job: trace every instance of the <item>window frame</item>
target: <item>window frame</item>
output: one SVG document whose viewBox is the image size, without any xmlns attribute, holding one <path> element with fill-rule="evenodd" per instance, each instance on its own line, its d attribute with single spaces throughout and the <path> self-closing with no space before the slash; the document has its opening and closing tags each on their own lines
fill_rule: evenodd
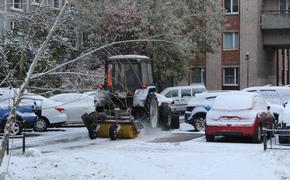
<svg viewBox="0 0 290 180">
<path fill-rule="evenodd" d="M 240 68 L 238 67 L 223 67 L 222 72 L 223 70 L 223 86 L 239 86 L 240 82 Z M 225 73 L 225 69 L 234 69 L 234 83 L 232 84 L 226 84 L 225 81 L 225 76 L 226 78 Z M 239 68 L 239 73 L 237 73 L 237 71 Z"/>
<path fill-rule="evenodd" d="M 185 88 L 181 89 L 181 95 L 180 93 L 181 97 L 182 98 L 191 98 L 192 96 L 192 89 L 188 88 Z M 186 92 L 187 91 L 190 93 L 186 95 L 190 95 L 188 96 L 183 96 L 183 92 Z"/>
<path fill-rule="evenodd" d="M 40 2 L 36 2 L 36 0 L 32 0 L 32 5 L 40 5 L 41 4 L 41 0 L 38 1 Z"/>
<path fill-rule="evenodd" d="M 13 31 L 15 30 L 15 21 L 10 21 L 10 30 Z"/>
<path fill-rule="evenodd" d="M 190 73 L 192 74 L 190 74 L 191 78 L 191 83 L 197 83 L 206 84 L 206 67 L 196 67 L 192 68 Z M 195 70 L 198 71 L 198 72 L 200 79 L 199 78 L 200 82 L 193 82 L 194 78 L 193 77 Z"/>
<path fill-rule="evenodd" d="M 240 11 L 239 7 L 240 9 L 239 0 L 236 0 L 238 4 L 238 8 L 237 12 L 233 12 L 233 1 L 236 1 L 234 0 L 230 0 L 230 12 L 225 12 L 226 15 L 234 15 L 239 14 L 239 9 Z M 222 1 L 224 2 L 224 10 L 225 8 L 225 1 L 227 0 Z"/>
<path fill-rule="evenodd" d="M 167 92 L 166 93 L 164 96 L 168 98 L 179 98 L 179 90 L 177 89 L 172 89 Z M 170 93 L 171 92 L 173 91 L 176 91 L 177 92 L 177 96 L 174 97 L 170 96 L 168 96 L 169 93 L 171 94 L 169 95 L 172 95 L 172 93 Z"/>
<path fill-rule="evenodd" d="M 11 4 L 10 9 L 13 10 L 23 12 L 24 11 L 23 6 L 23 0 L 18 0 L 21 2 L 17 3 L 20 7 L 15 7 L 15 3 L 16 5 L 15 0 L 11 0 L 11 3 L 10 6 Z"/>
<path fill-rule="evenodd" d="M 60 9 L 61 7 L 61 0 L 52 0 L 52 7 L 55 9 Z M 58 1 L 58 7 L 55 6 L 55 1 Z"/>
<path fill-rule="evenodd" d="M 232 50 L 239 50 L 240 48 L 240 33 L 237 31 L 226 31 L 228 32 L 223 32 L 223 50 L 227 51 Z M 227 33 L 231 33 L 232 35 L 232 43 L 233 47 L 231 48 L 225 48 L 225 34 Z M 237 39 L 236 41 L 236 39 L 237 33 L 238 35 L 238 47 L 235 47 Z"/>
</svg>

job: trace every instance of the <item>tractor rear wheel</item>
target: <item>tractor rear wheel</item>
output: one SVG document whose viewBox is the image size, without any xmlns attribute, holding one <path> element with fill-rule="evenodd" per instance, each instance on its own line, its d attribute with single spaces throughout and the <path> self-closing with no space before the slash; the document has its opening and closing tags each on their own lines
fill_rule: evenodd
<svg viewBox="0 0 290 180">
<path fill-rule="evenodd" d="M 159 114 L 160 112 L 160 124 L 162 129 L 165 130 L 169 130 L 171 128 L 172 120 L 171 112 L 170 108 L 167 103 L 162 103 L 160 109 Z"/>
<path fill-rule="evenodd" d="M 158 126 L 158 102 L 155 94 L 153 93 L 154 94 L 149 94 L 146 101 L 145 106 L 145 110 L 147 115 L 148 115 L 150 127 L 153 128 L 157 128 Z"/>
</svg>

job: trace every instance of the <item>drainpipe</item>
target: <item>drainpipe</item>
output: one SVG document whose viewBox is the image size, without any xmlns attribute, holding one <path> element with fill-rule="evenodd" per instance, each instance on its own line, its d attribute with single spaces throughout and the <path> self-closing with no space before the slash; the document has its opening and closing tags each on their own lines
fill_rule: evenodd
<svg viewBox="0 0 290 180">
<path fill-rule="evenodd" d="M 7 8 L 8 4 L 7 1 L 9 0 L 4 0 L 4 13 L 5 11 L 4 16 L 4 28 L 6 31 L 7 27 L 7 14 L 6 11 L 7 13 Z"/>
</svg>

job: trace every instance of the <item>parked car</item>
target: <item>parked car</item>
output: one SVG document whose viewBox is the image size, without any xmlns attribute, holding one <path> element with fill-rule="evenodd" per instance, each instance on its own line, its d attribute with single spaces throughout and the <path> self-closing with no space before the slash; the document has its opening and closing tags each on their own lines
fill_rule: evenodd
<svg viewBox="0 0 290 180">
<path fill-rule="evenodd" d="M 64 124 L 67 120 L 67 116 L 64 112 L 64 109 L 59 102 L 54 102 L 53 100 L 36 94 L 26 93 L 21 102 L 21 104 L 25 104 L 30 103 L 34 101 L 40 101 L 41 103 L 42 110 L 42 114 L 39 118 L 39 120 L 35 123 L 33 127 L 35 131 L 46 131 L 48 127 L 58 127 Z"/>
<path fill-rule="evenodd" d="M 17 96 L 19 92 L 19 88 L 0 88 L 0 103 L 4 103 L 3 102 L 8 100 L 16 96 L 16 94 Z M 27 93 L 27 91 L 24 92 Z"/>
<path fill-rule="evenodd" d="M 254 142 L 261 142 L 262 130 L 263 127 L 268 128 L 272 128 L 274 125 L 274 117 L 270 111 L 269 112 L 269 107 L 264 99 L 261 95 L 255 93 L 241 92 L 231 92 L 226 94 L 220 95 L 216 98 L 211 110 L 207 113 L 206 120 L 206 128 L 205 135 L 207 141 L 211 142 L 215 140 L 215 136 L 246 136 L 251 137 Z"/>
<path fill-rule="evenodd" d="M 95 99 L 95 103 L 99 104 L 100 105 L 105 103 L 107 95 L 108 92 L 102 89 L 96 89 L 98 90 L 86 92 L 82 93 L 90 96 L 94 98 Z"/>
<path fill-rule="evenodd" d="M 279 115 L 283 110 L 284 109 L 283 104 L 289 100 L 290 98 L 290 87 L 284 86 L 277 86 L 265 85 L 267 86 L 262 86 L 250 87 L 242 90 L 242 91 L 253 92 L 257 93 L 263 96 L 267 102 L 268 102 L 271 107 L 271 108 L 276 120 L 277 120 L 279 119 Z"/>
<path fill-rule="evenodd" d="M 223 94 L 230 92 L 231 91 L 208 91 L 198 94 L 196 94 L 188 103 L 186 107 L 185 116 L 185 123 L 193 125 L 196 131 L 204 131 L 205 129 L 206 115 L 207 113 L 211 108 L 217 96 Z"/>
<path fill-rule="evenodd" d="M 284 144 L 289 142 L 290 138 L 290 103 L 288 102 L 289 103 L 285 103 L 285 107 L 283 111 L 280 115 L 279 118 L 279 122 L 281 122 L 281 130 L 283 131 L 280 131 L 278 136 L 279 138 L 279 143 Z"/>
<path fill-rule="evenodd" d="M 33 127 L 34 124 L 37 123 L 38 119 L 38 114 L 40 117 L 41 113 L 34 105 L 27 105 L 25 106 L 20 106 L 16 108 L 16 121 L 14 124 L 12 131 L 12 133 L 18 135 L 22 133 L 23 129 L 24 128 L 28 128 Z M 7 120 L 7 117 L 10 115 L 11 111 L 11 107 L 10 105 L 6 103 L 2 103 L 0 106 L 0 131 L 2 132 L 4 131 Z"/>
<path fill-rule="evenodd" d="M 60 102 L 61 107 L 64 107 L 63 112 L 67 115 L 67 119 L 66 124 L 71 124 L 69 125 L 76 124 L 83 124 L 81 117 L 84 113 L 90 114 L 94 112 L 95 112 L 95 104 L 97 101 L 95 98 L 87 94 L 71 93 L 63 93 L 65 94 L 61 94 L 55 95 L 49 98 L 50 99 L 56 102 Z"/>
<path fill-rule="evenodd" d="M 170 87 L 163 90 L 160 94 L 168 98 L 170 98 L 174 99 L 176 108 L 176 111 L 181 112 L 185 112 L 187 103 L 189 102 L 191 98 L 195 96 L 195 94 L 204 92 L 206 89 L 204 85 L 194 85 L 190 86 L 186 86 Z"/>
</svg>

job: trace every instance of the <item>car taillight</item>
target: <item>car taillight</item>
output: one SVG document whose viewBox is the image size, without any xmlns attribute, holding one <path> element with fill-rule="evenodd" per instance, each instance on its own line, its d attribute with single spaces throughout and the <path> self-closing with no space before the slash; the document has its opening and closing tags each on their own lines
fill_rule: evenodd
<svg viewBox="0 0 290 180">
<path fill-rule="evenodd" d="M 148 86 L 148 84 L 144 83 L 140 85 L 142 89 L 146 89 Z"/>
<path fill-rule="evenodd" d="M 60 107 L 57 107 L 54 109 L 60 112 L 64 111 L 64 108 Z"/>
</svg>

